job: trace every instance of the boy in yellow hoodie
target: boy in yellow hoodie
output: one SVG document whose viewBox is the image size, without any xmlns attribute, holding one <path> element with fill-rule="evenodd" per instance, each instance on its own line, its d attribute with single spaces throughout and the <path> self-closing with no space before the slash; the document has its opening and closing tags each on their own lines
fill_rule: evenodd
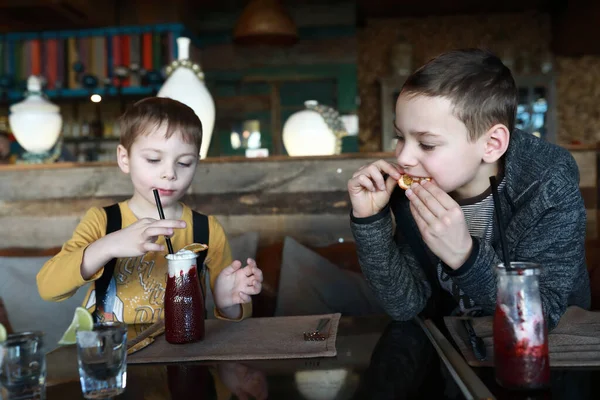
<svg viewBox="0 0 600 400">
<path fill-rule="evenodd" d="M 191 185 L 199 159 L 199 152 L 202 140 L 202 124 L 192 109 L 180 102 L 166 98 L 151 97 L 141 100 L 128 109 L 121 118 L 121 137 L 117 152 L 118 165 L 123 172 L 130 175 L 133 187 L 133 197 L 117 204 L 121 222 L 118 228 L 107 234 L 108 210 L 94 207 L 88 211 L 77 227 L 71 239 L 64 244 L 61 251 L 44 265 L 37 276 L 38 289 L 42 298 L 49 301 L 61 301 L 71 296 L 81 287 L 91 282 L 83 306 L 96 312 L 96 289 L 107 265 L 114 264 L 114 272 L 103 277 L 108 283 L 102 291 L 101 320 L 115 320 L 131 324 L 153 322 L 164 317 L 164 299 L 167 270 L 165 236 L 170 236 L 175 252 L 194 241 L 193 211 L 180 201 Z M 245 269 L 239 260 L 233 261 L 229 244 L 221 224 L 212 216 L 207 216 L 207 222 L 209 247 L 205 259 L 215 303 L 215 317 L 225 319 L 240 320 L 251 315 L 251 296 L 260 293 L 263 276 L 255 261 L 247 258 Z M 166 219 L 159 219 L 153 191 L 158 190 Z"/>
</svg>

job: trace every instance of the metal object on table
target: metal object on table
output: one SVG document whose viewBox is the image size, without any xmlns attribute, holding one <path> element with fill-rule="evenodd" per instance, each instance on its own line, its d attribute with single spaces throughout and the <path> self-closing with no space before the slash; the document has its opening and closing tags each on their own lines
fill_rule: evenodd
<svg viewBox="0 0 600 400">
<path fill-rule="evenodd" d="M 164 320 L 159 320 L 141 333 L 141 334 L 131 340 L 127 344 L 127 354 L 130 355 L 146 347 L 154 342 L 155 338 L 165 332 Z"/>
<path fill-rule="evenodd" d="M 304 332 L 304 341 L 324 341 L 327 337 L 322 332 L 323 329 L 327 326 L 330 321 L 330 318 L 323 318 L 319 320 L 317 327 L 315 331 L 309 332 Z"/>
<path fill-rule="evenodd" d="M 464 319 L 463 324 L 468 334 L 470 343 L 474 354 L 476 358 L 480 361 L 484 361 L 487 355 L 486 352 L 486 348 L 482 338 L 477 335 L 473 327 L 470 319 Z"/>
</svg>

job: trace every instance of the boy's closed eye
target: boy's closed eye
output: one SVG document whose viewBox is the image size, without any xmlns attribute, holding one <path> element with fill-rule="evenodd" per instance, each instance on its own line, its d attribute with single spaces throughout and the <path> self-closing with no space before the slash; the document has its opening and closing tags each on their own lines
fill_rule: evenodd
<svg viewBox="0 0 600 400">
<path fill-rule="evenodd" d="M 434 145 L 427 144 L 420 142 L 419 145 L 424 151 L 430 151 L 434 150 L 436 146 Z M 398 135 L 397 133 L 396 138 L 398 141 L 403 141 L 405 140 L 404 136 Z"/>
<path fill-rule="evenodd" d="M 147 162 L 152 164 L 154 163 L 158 163 L 162 160 L 158 159 L 146 159 Z M 179 162 L 178 164 L 183 167 L 187 168 L 191 166 L 191 163 L 189 163 Z"/>
</svg>

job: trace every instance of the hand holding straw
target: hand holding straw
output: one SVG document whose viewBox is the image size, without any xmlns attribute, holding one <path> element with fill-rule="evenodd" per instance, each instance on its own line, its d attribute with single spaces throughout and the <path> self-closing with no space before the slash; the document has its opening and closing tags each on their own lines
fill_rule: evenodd
<svg viewBox="0 0 600 400">
<path fill-rule="evenodd" d="M 157 189 L 154 189 L 153 191 L 160 219 L 164 220 L 165 218 L 164 213 L 160 199 L 160 197 Z M 174 253 L 171 241 L 169 237 L 165 237 L 168 250 L 170 254 L 174 254 Z"/>
<path fill-rule="evenodd" d="M 502 224 L 502 219 L 503 221 L 498 191 L 498 184 L 495 177 L 491 176 L 489 179 L 490 181 L 494 203 L 500 238 L 503 257 L 503 262 L 506 270 L 509 271 L 513 269 L 511 265 L 508 250 L 508 246 L 506 242 L 506 236 L 505 238 L 504 228 Z"/>
</svg>

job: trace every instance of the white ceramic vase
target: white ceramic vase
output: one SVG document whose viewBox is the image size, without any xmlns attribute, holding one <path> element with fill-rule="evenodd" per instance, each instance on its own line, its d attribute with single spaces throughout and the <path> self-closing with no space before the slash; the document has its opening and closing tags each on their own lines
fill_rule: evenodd
<svg viewBox="0 0 600 400">
<path fill-rule="evenodd" d="M 167 80 L 158 92 L 158 96 L 171 98 L 179 101 L 187 105 L 192 108 L 199 118 L 202 124 L 203 135 L 202 144 L 200 151 L 200 157 L 205 158 L 209 148 L 212 136 L 215 120 L 215 103 L 202 78 L 202 72 L 198 64 L 193 64 L 189 59 L 189 52 L 190 38 L 180 37 L 177 39 L 178 53 L 178 62 L 173 63 L 176 67 L 170 74 Z"/>
<path fill-rule="evenodd" d="M 32 75 L 28 78 L 27 85 L 28 94 L 24 100 L 11 106 L 10 108 L 9 123 L 12 131 L 17 141 L 27 152 L 35 154 L 44 154 L 51 150 L 53 146 L 57 143 L 62 127 L 62 118 L 59 107 L 43 97 L 42 92 L 42 86 L 40 78 Z"/>
<path fill-rule="evenodd" d="M 339 127 L 343 125 L 336 110 L 329 107 L 319 105 L 317 101 L 310 100 L 305 102 L 306 109 L 292 114 L 286 121 L 283 127 L 283 143 L 289 156 L 318 156 L 339 154 L 341 151 L 341 137 L 348 134 Z M 333 125 L 337 124 L 337 128 Z"/>
</svg>

